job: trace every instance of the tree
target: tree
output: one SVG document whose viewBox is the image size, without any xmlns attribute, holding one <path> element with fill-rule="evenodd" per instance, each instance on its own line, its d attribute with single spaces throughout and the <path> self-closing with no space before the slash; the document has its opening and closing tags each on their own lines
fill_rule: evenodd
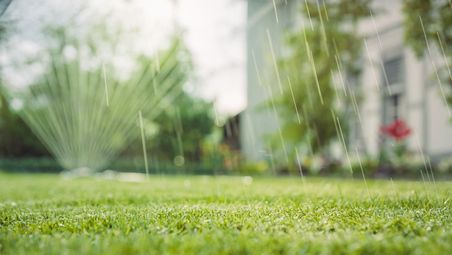
<svg viewBox="0 0 452 255">
<path fill-rule="evenodd" d="M 310 19 L 301 28 L 289 35 L 287 42 L 290 53 L 279 61 L 278 67 L 281 73 L 281 81 L 284 85 L 283 93 L 272 102 L 278 110 L 283 123 L 281 133 L 285 141 L 286 151 L 293 160 L 296 149 L 318 153 L 324 151 L 334 139 L 341 139 L 346 133 L 346 122 L 342 119 L 350 97 L 357 97 L 348 87 L 347 77 L 356 75 L 360 71 L 358 63 L 362 41 L 357 34 L 357 22 L 370 14 L 370 0 L 342 0 L 340 1 L 307 1 L 302 11 L 302 16 Z M 335 75 L 340 77 L 338 82 L 334 82 Z"/>
<path fill-rule="evenodd" d="M 195 162 L 199 163 L 202 159 L 202 145 L 207 138 L 214 130 L 214 114 L 212 111 L 212 104 L 199 98 L 194 97 L 186 92 L 182 92 L 174 101 L 170 106 L 165 109 L 162 113 L 153 120 L 147 118 L 146 113 L 144 116 L 147 141 L 149 151 L 148 155 L 154 156 L 160 160 L 168 162 L 179 160 L 178 164 L 185 162 Z M 140 155 L 142 152 L 141 141 L 135 141 L 122 155 Z"/>
<path fill-rule="evenodd" d="M 0 157 L 38 156 L 47 156 L 49 154 L 41 143 L 32 132 L 30 129 L 19 116 L 18 112 L 12 108 L 0 77 L 0 153 Z M 0 42 L 7 38 L 6 37 L 8 32 L 6 22 L 0 22 Z M 11 0 L 3 0 L 0 5 L 0 17 L 4 14 L 11 2 Z"/>
<path fill-rule="evenodd" d="M 165 156 L 181 156 L 188 161 L 195 162 L 200 162 L 202 158 L 201 146 L 204 141 L 212 132 L 214 128 L 214 116 L 212 110 L 212 104 L 201 99 L 195 98 L 183 92 L 177 99 L 175 104 L 156 118 L 155 122 L 159 124 L 159 133 L 153 140 L 154 151 L 160 150 L 159 154 L 168 154 Z"/>
<path fill-rule="evenodd" d="M 36 137 L 30 129 L 19 116 L 18 112 L 12 109 L 5 93 L 0 86 L 0 157 L 22 157 L 49 156 L 49 154 L 43 145 Z"/>
<path fill-rule="evenodd" d="M 444 88 L 441 88 L 446 95 L 449 103 L 449 108 L 452 103 L 452 78 L 451 71 L 449 66 L 452 61 L 452 2 L 449 0 L 425 0 L 421 1 L 415 0 L 404 0 L 403 5 L 405 36 L 406 42 L 413 50 L 419 58 L 426 54 L 430 55 L 434 47 L 440 51 L 444 58 L 445 62 L 442 66 L 438 66 L 434 71 L 437 72 L 441 83 L 444 84 Z"/>
</svg>

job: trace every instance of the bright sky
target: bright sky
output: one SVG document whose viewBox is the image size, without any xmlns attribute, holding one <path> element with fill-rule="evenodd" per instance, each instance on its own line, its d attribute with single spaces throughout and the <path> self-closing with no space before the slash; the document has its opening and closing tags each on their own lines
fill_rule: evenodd
<svg viewBox="0 0 452 255">
<path fill-rule="evenodd" d="M 214 101 L 218 112 L 229 114 L 237 113 L 245 107 L 246 58 L 245 49 L 246 9 L 246 1 L 240 0 L 136 0 L 92 0 L 86 2 L 90 10 L 84 15 L 77 19 L 78 24 L 85 24 L 97 20 L 104 15 L 109 15 L 109 28 L 114 34 L 114 27 L 118 24 L 130 34 L 124 41 L 126 46 L 124 52 L 129 52 L 129 48 L 151 52 L 160 46 L 165 44 L 167 39 L 172 32 L 175 22 L 183 28 L 185 41 L 192 54 L 195 70 L 196 88 L 192 93 Z M 37 65 L 27 69 L 28 76 L 23 75 L 24 71 L 16 69 L 17 63 L 24 62 L 25 56 L 39 57 L 37 53 L 46 43 L 42 37 L 42 30 L 45 25 L 52 24 L 65 24 L 68 20 L 80 6 L 80 2 L 52 0 L 35 1 L 19 0 L 14 0 L 2 19 L 12 21 L 14 29 L 10 36 L 9 40 L 3 48 L 0 60 L 5 67 L 3 71 L 6 79 L 18 86 L 26 84 L 32 79 L 32 73 L 37 73 L 41 71 Z M 127 70 L 130 66 L 127 59 L 118 57 L 113 60 L 121 70 Z M 77 32 L 83 36 L 92 36 L 92 32 L 81 25 Z"/>
<path fill-rule="evenodd" d="M 186 27 L 187 31 L 186 37 L 187 43 L 193 54 L 202 87 L 202 94 L 210 98 L 216 98 L 216 105 L 218 110 L 222 112 L 232 113 L 236 113 L 244 108 L 246 99 L 245 94 L 246 70 L 245 34 L 246 30 L 246 1 L 234 0 L 179 0 L 179 19 L 181 24 Z"/>
</svg>

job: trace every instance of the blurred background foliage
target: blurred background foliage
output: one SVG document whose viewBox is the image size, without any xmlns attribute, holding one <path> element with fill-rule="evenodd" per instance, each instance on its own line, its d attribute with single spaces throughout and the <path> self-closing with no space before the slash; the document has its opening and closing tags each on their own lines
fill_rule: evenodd
<svg viewBox="0 0 452 255">
<path fill-rule="evenodd" d="M 19 115 L 17 111 L 13 110 L 10 106 L 5 92 L 0 86 L 0 153 L 1 157 L 11 158 L 12 157 L 50 157 L 50 155 L 42 144 L 32 132 Z"/>
<path fill-rule="evenodd" d="M 418 57 L 425 55 L 430 55 L 434 48 L 438 49 L 445 58 L 446 65 L 439 66 L 437 71 L 439 78 L 443 81 L 445 93 L 450 106 L 452 103 L 452 76 L 449 65 L 452 61 L 452 2 L 448 0 L 425 0 L 421 1 L 413 0 L 403 0 L 404 23 L 405 33 L 404 35 L 406 44 L 411 47 Z"/>
<path fill-rule="evenodd" d="M 276 98 L 274 103 L 282 119 L 282 138 L 277 134 L 272 138 L 273 151 L 283 151 L 289 159 L 289 171 L 298 173 L 298 168 L 295 164 L 300 153 L 326 157 L 331 154 L 328 150 L 331 142 L 342 139 L 348 133 L 347 120 L 352 113 L 352 102 L 350 98 L 356 101 L 359 97 L 359 91 L 354 90 L 350 81 L 360 73 L 360 61 L 362 38 L 358 38 L 357 21 L 370 15 L 370 0 L 355 0 L 353 1 L 323 1 L 321 5 L 316 1 L 307 1 L 301 12 L 304 17 L 310 17 L 310 23 L 306 19 L 304 26 L 288 34 L 286 45 L 290 53 L 279 61 L 279 67 L 285 90 Z M 341 73 L 339 77 L 334 78 L 339 72 Z"/>
<path fill-rule="evenodd" d="M 202 148 L 205 143 L 213 133 L 216 127 L 214 121 L 214 115 L 212 103 L 196 98 L 184 91 L 174 100 L 174 102 L 164 110 L 158 117 L 151 121 L 146 121 L 146 113 L 144 114 L 145 124 L 145 130 L 147 141 L 150 146 L 148 149 L 150 155 L 157 157 L 158 159 L 170 162 L 175 160 L 178 155 L 189 162 L 201 162 L 203 154 Z M 139 155 L 142 151 L 141 141 L 138 140 L 130 145 L 121 155 L 128 156 Z"/>
<path fill-rule="evenodd" d="M 174 102 L 166 106 L 163 112 L 154 119 L 149 116 L 147 110 L 143 112 L 151 173 L 178 173 L 223 174 L 234 173 L 254 175 L 265 174 L 298 174 L 302 172 L 308 175 L 349 175 L 350 169 L 363 172 L 365 176 L 393 175 L 416 176 L 419 169 L 425 168 L 425 162 L 408 153 L 395 159 L 390 173 L 379 173 L 380 159 L 366 155 L 361 158 L 351 158 L 350 162 L 342 164 L 329 157 L 331 142 L 346 143 L 348 130 L 346 119 L 355 113 L 353 107 L 361 98 L 359 90 L 345 89 L 344 82 L 354 82 L 354 78 L 360 73 L 362 41 L 357 32 L 357 23 L 377 10 L 371 10 L 371 0 L 358 0 L 322 1 L 321 6 L 316 0 L 307 0 L 300 14 L 311 18 L 312 25 L 305 19 L 305 27 L 288 33 L 286 42 L 287 54 L 277 62 L 281 73 L 281 82 L 285 88 L 280 95 L 268 103 L 268 107 L 276 107 L 283 123 L 281 132 L 269 138 L 269 144 L 279 160 L 271 159 L 258 162 L 245 162 L 238 151 L 223 143 L 224 135 L 222 128 L 216 124 L 212 103 L 196 97 L 184 90 L 185 81 L 193 74 L 191 68 L 175 70 L 180 80 L 180 93 Z M 0 169 L 36 171 L 60 171 L 58 164 L 50 158 L 50 154 L 20 117 L 20 109 L 15 109 L 9 99 L 0 78 Z M 405 41 L 419 57 L 429 54 L 426 39 L 433 46 L 443 51 L 449 64 L 452 60 L 452 15 L 450 1 L 418 0 L 403 0 Z M 141 142 L 136 140 L 119 153 L 119 157 L 107 167 L 127 171 L 144 171 Z M 60 41 L 60 52 L 71 39 L 65 28 L 49 28 L 49 34 Z M 452 104 L 452 82 L 449 68 L 444 66 L 439 69 L 440 76 L 446 87 L 448 99 Z M 452 174 L 452 160 L 445 160 L 434 168 L 437 173 Z M 8 37 L 8 33 L 5 24 L 0 24 L 0 38 Z M 144 68 L 151 61 L 143 57 L 136 62 Z M 95 49 L 95 41 L 87 41 L 85 46 Z M 111 35 L 105 34 L 104 40 L 115 40 Z M 296 157 L 300 153 L 307 155 L 301 161 Z M 175 41 L 183 45 L 183 38 L 175 37 Z M 102 34 L 102 23 L 95 27 Z M 148 83 L 149 90 L 153 90 L 153 83 Z M 139 132 L 138 122 L 133 132 Z M 281 141 L 282 133 L 286 148 Z M 344 97 L 345 93 L 353 97 Z M 343 75 L 339 78 L 338 71 Z"/>
<path fill-rule="evenodd" d="M 171 95 L 155 99 L 159 102 L 147 102 L 142 109 L 147 153 L 151 159 L 152 167 L 168 172 L 202 167 L 206 163 L 212 168 L 220 168 L 223 164 L 223 157 L 219 156 L 219 151 L 216 147 L 221 141 L 220 128 L 213 123 L 215 118 L 212 103 L 196 97 L 186 91 L 185 87 L 192 74 L 191 56 L 185 47 L 182 37 L 175 33 L 166 50 L 157 52 L 157 56 L 140 55 L 132 56 L 137 71 L 128 80 L 116 75 L 115 71 L 106 67 L 109 74 L 108 81 L 111 90 L 138 82 L 146 87 L 146 91 L 140 90 L 136 93 L 158 94 L 164 85 L 171 81 Z M 58 105 L 58 98 L 51 97 L 60 94 L 48 93 L 46 89 L 48 77 L 52 77 L 59 73 L 63 74 L 73 65 L 83 65 L 83 53 L 91 59 L 101 59 L 105 51 L 116 52 L 121 38 L 122 31 L 107 31 L 105 20 L 100 17 L 89 29 L 89 33 L 97 36 L 78 36 L 76 26 L 62 26 L 50 25 L 46 27 L 44 33 L 49 47 L 40 55 L 28 60 L 27 65 L 47 59 L 49 63 L 41 77 L 29 86 L 30 92 L 21 107 L 13 107 L 12 92 L 7 90 L 0 77 L 0 168 L 9 169 L 47 171 L 61 170 L 43 143 L 37 137 L 22 118 L 28 114 L 47 116 L 46 105 L 39 104 L 40 94 L 44 93 L 48 103 Z M 140 134 L 140 125 L 134 116 L 131 122 L 133 127 L 126 135 L 137 139 L 130 142 L 127 147 L 119 152 L 119 157 L 107 167 L 114 169 L 144 171 L 143 152 Z M 102 84 L 102 67 L 87 70 L 85 75 Z M 100 99 L 94 96 L 83 96 L 86 100 L 73 103 L 83 105 L 94 105 L 87 101 Z M 78 53 L 76 60 L 68 61 L 66 56 L 69 48 Z M 0 38 L 7 38 L 9 26 L 2 22 Z M 129 104 L 135 103 L 135 97 L 124 92 L 121 96 L 130 98 Z M 83 7 L 68 23 L 74 22 L 78 15 L 82 15 L 84 11 Z M 122 142 L 115 147 L 122 147 L 127 139 L 121 138 Z M 63 76 L 69 79 L 75 78 L 69 75 Z M 97 138 L 87 137 L 83 139 L 93 140 Z M 87 88 L 87 92 L 97 92 Z M 117 106 L 115 112 L 121 111 Z M 116 141 L 121 137 L 115 136 Z"/>
<path fill-rule="evenodd" d="M 270 149 L 274 157 L 268 160 L 269 168 L 276 172 L 298 174 L 304 169 L 306 173 L 321 174 L 348 174 L 352 171 L 358 171 L 370 176 L 413 175 L 420 169 L 427 171 L 437 170 L 443 173 L 448 171 L 447 163 L 443 163 L 441 167 L 428 164 L 418 156 L 408 152 L 396 157 L 382 159 L 381 155 L 373 157 L 365 153 L 361 158 L 351 158 L 349 162 L 335 158 L 331 145 L 335 143 L 346 150 L 354 150 L 348 147 L 350 118 L 359 119 L 356 107 L 362 99 L 358 78 L 361 71 L 362 61 L 363 39 L 358 32 L 358 22 L 381 11 L 372 8 L 372 0 L 357 0 L 325 1 L 307 0 L 300 11 L 303 17 L 310 17 L 302 20 L 302 27 L 288 32 L 284 57 L 279 59 L 280 81 L 273 81 L 275 89 L 282 82 L 284 88 L 278 96 L 272 97 L 266 105 L 269 110 L 275 108 L 282 123 L 281 130 L 268 138 Z M 450 1 L 445 0 L 431 1 L 403 0 L 405 42 L 420 58 L 434 50 L 440 50 L 445 59 L 446 64 L 439 66 L 437 72 L 447 99 L 452 103 L 452 78 L 448 64 L 452 59 L 452 14 Z M 382 150 L 382 155 L 388 154 Z"/>
</svg>

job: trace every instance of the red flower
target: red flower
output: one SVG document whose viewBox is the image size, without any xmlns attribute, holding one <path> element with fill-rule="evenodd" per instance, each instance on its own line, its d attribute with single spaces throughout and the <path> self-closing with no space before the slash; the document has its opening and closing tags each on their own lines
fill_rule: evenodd
<svg viewBox="0 0 452 255">
<path fill-rule="evenodd" d="M 397 141 L 403 140 L 404 139 L 411 134 L 411 130 L 406 124 L 404 121 L 397 119 L 396 120 L 389 124 L 380 128 L 381 132 L 396 140 Z"/>
</svg>

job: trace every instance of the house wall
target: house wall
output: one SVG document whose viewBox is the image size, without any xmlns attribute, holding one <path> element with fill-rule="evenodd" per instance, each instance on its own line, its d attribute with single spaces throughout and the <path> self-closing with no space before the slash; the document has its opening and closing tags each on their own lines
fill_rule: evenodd
<svg viewBox="0 0 452 255">
<path fill-rule="evenodd" d="M 268 136 L 277 132 L 279 127 L 279 118 L 272 107 L 265 107 L 265 104 L 270 102 L 272 97 L 277 97 L 279 92 L 279 88 L 268 36 L 269 33 L 276 59 L 282 54 L 281 50 L 285 35 L 285 31 L 291 27 L 295 19 L 296 5 L 296 1 L 276 1 L 277 9 L 278 21 L 277 21 L 272 1 L 256 0 L 248 0 L 247 48 L 247 105 L 246 109 L 242 114 L 241 129 L 242 151 L 247 159 L 252 160 L 261 160 L 271 156 L 265 144 Z"/>
<path fill-rule="evenodd" d="M 376 7 L 386 9 L 379 15 L 363 21 L 360 28 L 366 36 L 365 43 L 368 47 L 363 46 L 363 56 L 364 66 L 361 81 L 363 87 L 364 97 L 360 106 L 363 125 L 363 136 L 368 152 L 372 155 L 377 155 L 381 144 L 379 128 L 382 124 L 382 91 L 384 87 L 383 64 L 385 60 L 397 55 L 403 57 L 403 85 L 405 89 L 401 108 L 401 117 L 412 130 L 412 134 L 407 140 L 408 149 L 415 153 L 422 153 L 429 156 L 433 159 L 439 158 L 443 156 L 452 155 L 452 125 L 447 107 L 441 93 L 440 86 L 435 74 L 434 65 L 440 66 L 442 56 L 436 48 L 431 47 L 432 57 L 427 53 L 419 59 L 408 47 L 404 46 L 401 5 L 383 1 Z"/>
</svg>

